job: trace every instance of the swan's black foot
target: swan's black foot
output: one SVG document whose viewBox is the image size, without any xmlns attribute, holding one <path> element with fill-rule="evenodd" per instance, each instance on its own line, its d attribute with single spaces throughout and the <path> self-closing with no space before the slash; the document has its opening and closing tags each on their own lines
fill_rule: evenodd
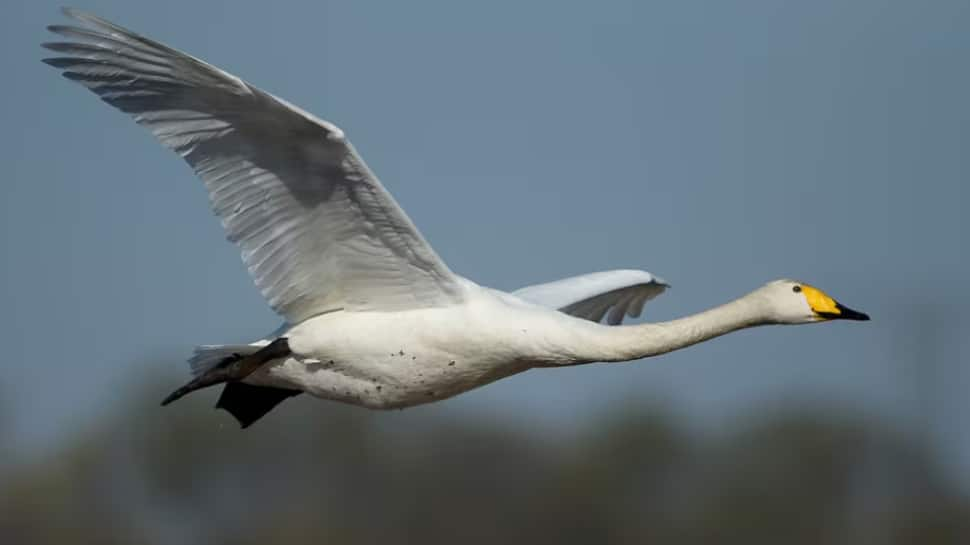
<svg viewBox="0 0 970 545">
<path fill-rule="evenodd" d="M 214 385 L 227 382 L 241 381 L 265 363 L 288 356 L 290 351 L 286 337 L 280 337 L 258 351 L 246 356 L 241 356 L 237 354 L 228 357 L 213 368 L 174 391 L 162 401 L 161 405 L 165 406 L 177 400 L 194 391 Z"/>
<path fill-rule="evenodd" d="M 240 382 L 227 382 L 215 407 L 226 411 L 236 418 L 242 428 L 246 428 L 266 414 L 282 401 L 302 393 L 301 391 L 271 387 L 256 386 Z"/>
</svg>

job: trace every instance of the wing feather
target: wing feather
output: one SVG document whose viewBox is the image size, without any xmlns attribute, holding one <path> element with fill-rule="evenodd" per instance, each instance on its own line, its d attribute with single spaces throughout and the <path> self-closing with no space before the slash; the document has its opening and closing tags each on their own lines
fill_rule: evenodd
<svg viewBox="0 0 970 545">
<path fill-rule="evenodd" d="M 205 62 L 92 15 L 65 8 L 65 14 L 84 26 L 52 25 L 48 30 L 70 40 L 43 44 L 59 56 L 44 60 L 68 78 L 84 85 L 109 104 L 130 115 L 188 163 L 207 186 L 213 211 L 221 218 L 229 240 L 237 244 L 254 281 L 271 306 L 292 324 L 331 310 L 392 310 L 447 305 L 463 299 L 462 283 L 441 260 L 352 147 L 340 129 Z"/>
<path fill-rule="evenodd" d="M 645 271 L 633 270 L 614 270 L 587 274 L 523 288 L 512 293 L 527 301 L 558 310 L 574 316 L 596 322 L 601 322 L 605 317 L 608 324 L 615 325 L 621 324 L 625 316 L 639 317 L 646 302 L 660 294 L 669 286 L 664 280 Z"/>
</svg>

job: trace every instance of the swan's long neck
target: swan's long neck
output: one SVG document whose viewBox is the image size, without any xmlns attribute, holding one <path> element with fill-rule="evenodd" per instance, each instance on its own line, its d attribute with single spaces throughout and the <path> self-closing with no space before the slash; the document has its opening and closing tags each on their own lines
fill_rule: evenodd
<svg viewBox="0 0 970 545">
<path fill-rule="evenodd" d="M 604 326 L 593 324 L 576 335 L 568 342 L 570 355 L 576 363 L 599 361 L 624 361 L 652 356 L 676 350 L 737 330 L 772 323 L 763 298 L 755 292 L 731 302 L 694 315 L 666 322 L 623 326 Z"/>
</svg>

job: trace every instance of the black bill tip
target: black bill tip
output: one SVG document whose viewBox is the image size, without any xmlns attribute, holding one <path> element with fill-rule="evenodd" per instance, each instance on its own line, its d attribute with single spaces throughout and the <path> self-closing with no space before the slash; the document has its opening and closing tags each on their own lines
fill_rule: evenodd
<svg viewBox="0 0 970 545">
<path fill-rule="evenodd" d="M 817 312 L 818 315 L 828 320 L 842 320 L 865 321 L 869 321 L 870 319 L 869 315 L 844 306 L 838 303 L 834 304 L 838 312 Z"/>
<path fill-rule="evenodd" d="M 834 319 L 840 319 L 860 321 L 870 321 L 870 318 L 868 314 L 851 309 L 836 302 L 836 308 L 838 309 L 839 313 L 833 316 Z"/>
</svg>

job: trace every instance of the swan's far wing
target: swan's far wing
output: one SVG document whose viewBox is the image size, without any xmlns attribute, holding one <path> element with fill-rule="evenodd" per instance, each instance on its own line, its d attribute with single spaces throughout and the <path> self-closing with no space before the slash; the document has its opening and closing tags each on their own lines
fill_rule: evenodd
<svg viewBox="0 0 970 545">
<path fill-rule="evenodd" d="M 614 270 L 587 274 L 523 288 L 512 293 L 520 298 L 542 306 L 556 309 L 567 314 L 599 323 L 606 315 L 608 324 L 615 325 L 620 324 L 625 316 L 636 317 L 640 316 L 644 303 L 662 293 L 669 286 L 665 281 L 645 271 L 633 270 Z"/>
<path fill-rule="evenodd" d="M 52 26 L 48 29 L 70 40 L 43 45 L 61 55 L 44 61 L 63 71 L 64 76 L 89 88 L 107 103 L 133 116 L 165 145 L 183 157 L 206 184 L 214 211 L 221 219 L 230 240 L 240 246 L 243 258 L 256 284 L 272 307 L 291 324 L 330 310 L 389 310 L 446 305 L 461 299 L 460 281 L 444 264 L 335 125 L 319 119 L 211 65 L 91 15 L 64 10 L 84 26 Z"/>
</svg>

